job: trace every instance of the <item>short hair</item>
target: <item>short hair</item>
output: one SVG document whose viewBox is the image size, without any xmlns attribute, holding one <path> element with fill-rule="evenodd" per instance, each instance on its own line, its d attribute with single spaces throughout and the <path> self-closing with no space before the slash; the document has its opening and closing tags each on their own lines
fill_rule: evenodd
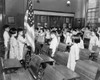
<svg viewBox="0 0 100 80">
<path fill-rule="evenodd" d="M 77 35 L 83 39 L 83 34 L 81 33 L 77 33 Z"/>
<path fill-rule="evenodd" d="M 52 33 L 50 34 L 55 34 L 56 36 L 56 31 L 54 30 L 50 32 Z"/>
<path fill-rule="evenodd" d="M 37 28 L 35 28 L 35 30 L 40 30 Z"/>
<path fill-rule="evenodd" d="M 7 24 L 3 26 L 4 29 L 9 28 L 9 24 L 8 26 Z"/>
<path fill-rule="evenodd" d="M 16 34 L 17 30 L 16 28 L 11 28 L 9 32 L 11 33 L 9 34 Z"/>
<path fill-rule="evenodd" d="M 17 31 L 20 32 L 24 30 L 23 28 L 18 28 Z"/>
<path fill-rule="evenodd" d="M 77 35 L 73 35 L 72 40 L 76 43 L 80 43 L 80 37 Z"/>
</svg>

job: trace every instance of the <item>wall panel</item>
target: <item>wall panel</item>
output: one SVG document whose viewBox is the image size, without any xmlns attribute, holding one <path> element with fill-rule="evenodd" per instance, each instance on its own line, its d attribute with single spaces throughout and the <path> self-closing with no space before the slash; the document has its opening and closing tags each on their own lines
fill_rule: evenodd
<svg viewBox="0 0 100 80">
<path fill-rule="evenodd" d="M 42 10 L 47 11 L 60 12 L 71 13 L 75 13 L 75 18 L 83 18 L 83 14 L 82 16 L 83 12 L 85 16 L 85 12 L 82 11 L 84 6 L 84 0 L 70 0 L 71 2 L 71 4 L 69 8 L 66 3 L 68 1 L 66 0 L 40 0 L 40 3 L 37 3 L 37 0 L 31 0 L 33 1 L 33 5 L 35 10 Z M 6 8 L 5 6 L 6 11 L 5 9 L 6 13 L 6 16 L 15 16 L 16 20 L 16 22 L 18 25 L 16 26 L 22 26 L 23 24 L 22 20 L 23 22 L 23 17 L 25 13 L 26 8 L 27 0 L 6 0 L 5 4 Z M 6 22 L 7 24 L 7 21 Z"/>
</svg>

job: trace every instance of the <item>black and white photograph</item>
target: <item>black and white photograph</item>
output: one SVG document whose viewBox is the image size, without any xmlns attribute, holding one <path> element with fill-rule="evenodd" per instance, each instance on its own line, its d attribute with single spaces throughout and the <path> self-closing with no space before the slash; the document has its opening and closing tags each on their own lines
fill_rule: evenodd
<svg viewBox="0 0 100 80">
<path fill-rule="evenodd" d="M 100 0 L 0 0 L 0 80 L 100 80 Z"/>
</svg>

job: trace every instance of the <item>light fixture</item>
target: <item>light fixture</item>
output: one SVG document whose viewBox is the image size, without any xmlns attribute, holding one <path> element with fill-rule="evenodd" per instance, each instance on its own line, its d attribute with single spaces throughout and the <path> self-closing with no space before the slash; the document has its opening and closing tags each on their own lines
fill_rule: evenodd
<svg viewBox="0 0 100 80">
<path fill-rule="evenodd" d="M 37 3 L 40 3 L 40 0 L 37 0 Z"/>
<path fill-rule="evenodd" d="M 67 6 L 70 6 L 71 2 L 70 0 L 67 1 Z"/>
</svg>

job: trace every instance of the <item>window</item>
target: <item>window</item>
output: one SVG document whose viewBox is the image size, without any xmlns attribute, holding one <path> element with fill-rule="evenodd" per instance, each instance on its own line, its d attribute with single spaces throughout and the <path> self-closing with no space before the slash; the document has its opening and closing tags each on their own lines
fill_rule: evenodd
<svg viewBox="0 0 100 80">
<path fill-rule="evenodd" d="M 98 0 L 89 0 L 88 5 L 87 18 L 87 23 L 88 23 L 92 24 L 90 25 L 93 26 L 98 22 L 99 10 Z"/>
</svg>

